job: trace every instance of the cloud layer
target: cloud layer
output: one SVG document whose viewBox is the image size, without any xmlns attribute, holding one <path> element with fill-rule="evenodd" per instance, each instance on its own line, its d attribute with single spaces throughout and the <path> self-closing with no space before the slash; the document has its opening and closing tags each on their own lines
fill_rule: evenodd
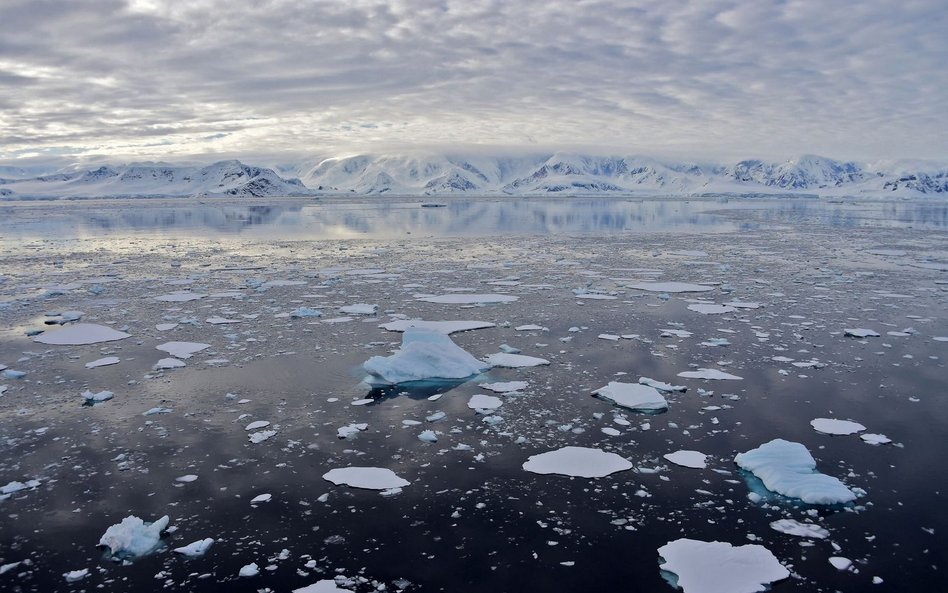
<svg viewBox="0 0 948 593">
<path fill-rule="evenodd" d="M 783 156 L 809 151 L 850 158 L 943 157 L 948 154 L 948 35 L 948 13 L 942 0 L 755 0 L 579 1 L 423 0 L 302 2 L 296 1 L 4 0 L 0 46 L 0 159 L 40 155 L 170 158 L 204 154 L 300 154 L 406 146 L 459 144 L 610 147 L 647 152 L 676 152 L 712 157 Z"/>
</svg>

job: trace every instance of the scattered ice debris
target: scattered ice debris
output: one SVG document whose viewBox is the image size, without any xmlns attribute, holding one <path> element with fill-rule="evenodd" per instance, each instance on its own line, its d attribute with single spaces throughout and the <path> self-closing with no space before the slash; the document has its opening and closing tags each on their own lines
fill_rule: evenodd
<svg viewBox="0 0 948 593">
<path fill-rule="evenodd" d="M 620 340 L 620 336 L 616 334 L 610 334 L 602 333 L 604 334 L 599 334 L 597 337 L 604 340 L 611 341 L 616 341 Z"/>
<path fill-rule="evenodd" d="M 195 557 L 202 556 L 211 546 L 216 541 L 212 538 L 207 538 L 190 543 L 192 544 L 172 549 L 174 552 L 189 557 Z"/>
<path fill-rule="evenodd" d="M 113 356 L 109 356 L 92 361 L 84 364 L 85 368 L 90 369 L 118 364 L 120 362 L 120 358 Z"/>
<path fill-rule="evenodd" d="M 258 444 L 276 435 L 278 431 L 274 430 L 265 430 L 261 431 L 252 433 L 248 436 L 249 441 L 254 444 Z"/>
<path fill-rule="evenodd" d="M 196 293 L 185 291 L 182 291 L 154 297 L 156 301 L 165 302 L 173 302 L 178 303 L 199 300 L 204 298 L 208 295 L 201 293 Z"/>
<path fill-rule="evenodd" d="M 850 559 L 843 557 L 835 556 L 828 559 L 830 564 L 835 568 L 840 571 L 845 571 L 850 569 L 852 565 L 852 561 Z"/>
<path fill-rule="evenodd" d="M 641 282 L 627 285 L 628 288 L 652 292 L 678 293 L 693 292 L 705 292 L 715 290 L 712 286 L 680 282 Z"/>
<path fill-rule="evenodd" d="M 663 392 L 679 392 L 683 393 L 687 391 L 687 387 L 685 386 L 674 385 L 656 380 L 646 377 L 640 377 L 638 381 L 639 384 L 646 385 Z"/>
<path fill-rule="evenodd" d="M 503 406 L 503 401 L 498 397 L 481 394 L 475 394 L 470 399 L 467 404 L 470 409 L 479 410 L 493 410 Z"/>
<path fill-rule="evenodd" d="M 485 359 L 489 366 L 509 368 L 518 368 L 531 367 L 551 364 L 548 360 L 541 358 L 517 354 L 505 353 L 501 352 L 488 355 Z"/>
<path fill-rule="evenodd" d="M 116 330 L 107 326 L 95 324 L 81 323 L 64 327 L 53 331 L 43 333 L 32 338 L 36 342 L 51 345 L 86 345 L 120 340 L 130 337 L 130 334 Z"/>
<path fill-rule="evenodd" d="M 688 378 L 714 380 L 741 380 L 744 378 L 715 369 L 700 368 L 695 371 L 685 371 L 677 374 L 677 376 L 684 378 Z"/>
<path fill-rule="evenodd" d="M 603 477 L 614 473 L 631 469 L 634 465 L 619 455 L 594 448 L 568 446 L 555 450 L 530 456 L 527 461 L 523 463 L 523 469 L 530 472 L 543 475 L 554 474 L 574 477 L 593 478 Z"/>
<path fill-rule="evenodd" d="M 660 411 L 668 408 L 668 403 L 658 390 L 651 386 L 640 384 L 616 382 L 610 382 L 592 393 L 621 407 L 639 411 Z"/>
<path fill-rule="evenodd" d="M 189 359 L 196 353 L 204 350 L 210 348 L 210 344 L 188 342 L 172 341 L 156 346 L 156 349 L 166 352 L 177 358 Z"/>
<path fill-rule="evenodd" d="M 716 541 L 706 542 L 682 537 L 659 548 L 658 553 L 664 561 L 659 567 L 677 576 L 673 584 L 687 593 L 755 593 L 767 590 L 769 584 L 789 577 L 790 573 L 767 548 L 756 544 L 733 546 L 729 543 Z"/>
<path fill-rule="evenodd" d="M 750 451 L 736 455 L 735 462 L 741 468 L 751 472 L 760 479 L 768 490 L 789 497 L 798 498 L 809 504 L 830 504 L 847 503 L 856 499 L 856 494 L 848 488 L 838 479 L 816 471 L 816 462 L 803 444 L 779 439 L 774 439 Z"/>
<path fill-rule="evenodd" d="M 866 427 L 859 423 L 851 421 L 825 418 L 817 418 L 810 421 L 811 426 L 818 432 L 833 435 L 848 435 L 860 432 L 866 430 Z"/>
<path fill-rule="evenodd" d="M 145 523 L 142 519 L 130 515 L 117 524 L 110 526 L 100 539 L 98 546 L 108 547 L 112 556 L 121 559 L 131 559 L 145 555 L 160 547 L 160 535 L 167 527 L 170 521 L 169 517 L 166 515 L 151 523 Z"/>
<path fill-rule="evenodd" d="M 363 367 L 371 376 L 372 382 L 391 384 L 432 379 L 464 379 L 488 369 L 486 365 L 455 344 L 447 334 L 424 329 L 408 328 L 403 334 L 401 349 L 389 357 L 374 356 L 364 363 Z"/>
<path fill-rule="evenodd" d="M 505 303 L 514 302 L 518 300 L 517 296 L 502 294 L 482 294 L 460 293 L 446 294 L 420 297 L 419 300 L 430 303 L 447 304 L 482 304 Z"/>
<path fill-rule="evenodd" d="M 314 318 L 322 316 L 322 312 L 318 310 L 312 308 L 306 307 L 300 307 L 290 312 L 290 318 Z"/>
<path fill-rule="evenodd" d="M 859 436 L 865 442 L 871 445 L 881 445 L 888 444 L 892 442 L 888 437 L 882 434 L 867 433 Z"/>
<path fill-rule="evenodd" d="M 352 590 L 339 587 L 335 581 L 333 580 L 324 579 L 310 585 L 298 589 L 294 589 L 292 593 L 352 593 Z"/>
<path fill-rule="evenodd" d="M 33 479 L 26 482 L 12 481 L 4 486 L 0 487 L 0 500 L 12 494 L 28 489 L 32 489 L 37 487 L 41 484 L 39 480 Z"/>
<path fill-rule="evenodd" d="M 272 494 L 268 493 L 265 493 L 255 496 L 250 502 L 251 505 L 264 503 L 272 501 Z"/>
<path fill-rule="evenodd" d="M 378 311 L 378 305 L 372 304 L 359 303 L 340 307 L 340 311 L 348 315 L 375 315 Z"/>
<path fill-rule="evenodd" d="M 427 321 L 414 319 L 416 320 L 398 320 L 386 323 L 378 326 L 389 331 L 402 332 L 409 328 L 415 328 L 433 331 L 446 334 L 496 327 L 494 323 L 479 321 Z"/>
<path fill-rule="evenodd" d="M 844 335 L 850 337 L 860 338 L 873 337 L 880 337 L 880 334 L 874 330 L 862 328 L 854 328 L 850 329 L 844 329 Z"/>
<path fill-rule="evenodd" d="M 89 405 L 106 401 L 112 399 L 114 396 L 113 392 L 104 390 L 99 392 L 94 392 L 87 390 L 81 393 L 82 396 Z"/>
<path fill-rule="evenodd" d="M 386 490 L 408 486 L 410 482 L 399 477 L 391 469 L 372 467 L 349 467 L 332 469 L 321 477 L 337 485 L 345 485 L 356 488 L 379 490 Z"/>
<path fill-rule="evenodd" d="M 824 539 L 830 536 L 829 531 L 818 525 L 810 523 L 804 523 L 789 519 L 781 519 L 770 523 L 771 528 L 779 532 L 790 535 L 799 537 L 819 539 Z"/>
<path fill-rule="evenodd" d="M 178 327 L 179 323 L 162 323 L 155 326 L 156 330 L 161 331 L 168 331 L 174 329 Z"/>
<path fill-rule="evenodd" d="M 188 474 L 176 478 L 174 481 L 182 483 L 190 483 L 196 481 L 198 478 L 198 476 L 194 474 Z"/>
<path fill-rule="evenodd" d="M 356 424 L 350 424 L 337 429 L 337 434 L 338 438 L 348 438 L 368 429 L 368 424 L 364 423 L 358 423 Z"/>
<path fill-rule="evenodd" d="M 671 462 L 684 467 L 699 469 L 704 469 L 707 467 L 706 463 L 707 455 L 694 450 L 680 450 L 676 452 L 663 455 L 664 458 Z"/>
<path fill-rule="evenodd" d="M 89 576 L 89 570 L 85 568 L 78 570 L 74 570 L 63 574 L 63 575 L 67 583 L 77 582 L 80 581 Z"/>
<path fill-rule="evenodd" d="M 176 358 L 163 358 L 158 361 L 153 367 L 154 370 L 168 370 L 178 368 L 182 368 L 186 366 L 186 363 Z"/>
<path fill-rule="evenodd" d="M 685 330 L 666 328 L 661 330 L 661 337 L 671 337 L 688 338 L 692 337 L 693 333 Z"/>
<path fill-rule="evenodd" d="M 430 430 L 425 430 L 418 434 L 418 439 L 422 441 L 433 443 L 438 441 L 437 436 L 434 431 Z"/>
<path fill-rule="evenodd" d="M 153 407 L 143 413 L 143 416 L 149 416 L 153 415 L 171 413 L 173 410 L 169 408 L 161 407 Z"/>
<path fill-rule="evenodd" d="M 726 305 L 709 303 L 694 303 L 688 305 L 687 308 L 692 311 L 707 315 L 716 314 L 721 314 L 737 312 L 739 310 L 734 307 Z"/>
<path fill-rule="evenodd" d="M 484 383 L 479 385 L 479 387 L 498 393 L 507 393 L 521 391 L 528 386 L 528 381 L 511 381 L 509 382 L 504 382 Z"/>
<path fill-rule="evenodd" d="M 756 309 L 761 308 L 762 304 L 755 302 L 743 301 L 739 301 L 735 300 L 724 303 L 725 306 L 727 306 L 739 309 Z"/>
<path fill-rule="evenodd" d="M 527 324 L 514 327 L 515 331 L 549 331 L 546 327 L 534 324 Z"/>
<path fill-rule="evenodd" d="M 218 316 L 214 316 L 206 319 L 206 323 L 213 325 L 223 325 L 241 323 L 241 320 L 235 319 L 231 319 Z"/>
<path fill-rule="evenodd" d="M 251 577 L 259 575 L 259 566 L 255 563 L 251 563 L 246 565 L 245 565 L 239 569 L 238 576 L 243 577 Z"/>
<path fill-rule="evenodd" d="M 250 431 L 255 430 L 269 426 L 271 422 L 262 420 L 258 420 L 250 423 L 245 428 L 246 431 Z"/>
</svg>

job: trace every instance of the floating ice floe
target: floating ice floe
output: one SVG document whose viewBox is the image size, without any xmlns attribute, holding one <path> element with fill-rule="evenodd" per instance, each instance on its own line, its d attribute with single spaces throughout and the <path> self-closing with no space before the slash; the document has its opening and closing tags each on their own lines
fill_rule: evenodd
<svg viewBox="0 0 948 593">
<path fill-rule="evenodd" d="M 116 558 L 130 559 L 143 556 L 157 549 L 160 544 L 160 534 L 168 525 L 170 521 L 169 516 L 164 516 L 151 523 L 146 523 L 141 519 L 135 516 L 127 516 L 121 523 L 110 526 L 101 538 L 98 545 L 109 548 L 111 555 Z"/>
<path fill-rule="evenodd" d="M 89 390 L 81 392 L 82 397 L 85 399 L 86 403 L 91 405 L 97 403 L 103 402 L 112 399 L 115 395 L 110 391 L 93 392 Z"/>
<path fill-rule="evenodd" d="M 864 328 L 848 328 L 844 330 L 844 335 L 850 337 L 860 338 L 873 337 L 880 337 L 879 333 L 873 330 Z"/>
<path fill-rule="evenodd" d="M 735 463 L 741 468 L 751 472 L 761 480 L 767 489 L 785 496 L 799 499 L 810 504 L 830 504 L 847 503 L 856 499 L 856 494 L 836 478 L 817 472 L 815 460 L 804 445 L 780 439 L 775 439 L 752 450 L 735 456 Z"/>
<path fill-rule="evenodd" d="M 615 300 L 619 297 L 601 292 L 588 291 L 581 289 L 574 289 L 574 297 L 578 299 L 599 300 Z"/>
<path fill-rule="evenodd" d="M 618 382 L 609 382 L 607 385 L 592 392 L 597 396 L 621 407 L 639 411 L 656 411 L 668 409 L 668 402 L 657 389 L 648 385 Z"/>
<path fill-rule="evenodd" d="M 290 312 L 290 318 L 314 318 L 322 316 L 322 312 L 318 310 L 312 308 L 306 307 L 300 307 Z"/>
<path fill-rule="evenodd" d="M 683 393 L 687 391 L 687 387 L 685 386 L 674 385 L 656 380 L 646 377 L 640 377 L 638 381 L 639 384 L 646 385 L 663 392 L 679 392 Z"/>
<path fill-rule="evenodd" d="M 208 295 L 201 293 L 196 293 L 185 291 L 182 291 L 154 297 L 155 300 L 162 302 L 188 302 L 205 298 Z"/>
<path fill-rule="evenodd" d="M 120 358 L 113 356 L 101 358 L 84 364 L 85 368 L 90 369 L 118 364 L 120 362 Z"/>
<path fill-rule="evenodd" d="M 687 378 L 713 380 L 742 380 L 742 377 L 731 374 L 715 369 L 700 368 L 695 371 L 685 371 L 677 374 L 678 377 Z"/>
<path fill-rule="evenodd" d="M 446 334 L 496 327 L 494 323 L 479 321 L 426 321 L 425 320 L 398 320 L 379 325 L 379 327 L 389 331 L 402 332 L 410 328 L 416 328 Z"/>
<path fill-rule="evenodd" d="M 338 438 L 348 438 L 357 434 L 362 431 L 367 430 L 368 424 L 364 423 L 357 423 L 355 424 L 350 424 L 337 429 L 337 434 Z"/>
<path fill-rule="evenodd" d="M 89 570 L 85 568 L 76 570 L 65 573 L 62 573 L 67 583 L 71 583 L 80 581 L 89 576 Z"/>
<path fill-rule="evenodd" d="M 688 305 L 687 308 L 692 311 L 707 315 L 716 314 L 721 314 L 737 312 L 739 310 L 734 307 L 726 305 L 709 303 L 694 303 Z"/>
<path fill-rule="evenodd" d="M 155 326 L 156 330 L 161 331 L 168 331 L 178 327 L 179 323 L 162 323 Z"/>
<path fill-rule="evenodd" d="M 437 442 L 437 436 L 435 432 L 431 430 L 425 430 L 419 433 L 417 438 L 422 441 L 432 443 Z"/>
<path fill-rule="evenodd" d="M 255 430 L 269 426 L 271 422 L 262 420 L 260 420 L 249 423 L 245 428 L 246 431 L 250 431 Z"/>
<path fill-rule="evenodd" d="M 378 305 L 372 304 L 359 303 L 340 307 L 340 311 L 348 315 L 375 315 L 378 310 Z"/>
<path fill-rule="evenodd" d="M 241 323 L 241 320 L 235 319 L 231 319 L 218 316 L 214 316 L 206 319 L 206 323 L 213 325 L 223 325 Z"/>
<path fill-rule="evenodd" d="M 549 331 L 546 327 L 534 324 L 527 324 L 514 327 L 515 331 Z"/>
<path fill-rule="evenodd" d="M 627 285 L 628 288 L 652 292 L 676 293 L 697 292 L 705 292 L 714 290 L 714 287 L 697 284 L 678 282 L 641 282 Z"/>
<path fill-rule="evenodd" d="M 448 294 L 427 296 L 419 298 L 419 300 L 430 303 L 447 304 L 489 304 L 514 302 L 518 300 L 518 296 L 502 294 L 482 294 L 456 293 L 454 294 Z"/>
<path fill-rule="evenodd" d="M 528 387 L 528 381 L 511 381 L 509 382 L 504 382 L 484 383 L 479 385 L 479 387 L 498 393 L 507 393 L 520 391 Z"/>
<path fill-rule="evenodd" d="M 474 394 L 470 399 L 467 404 L 470 409 L 479 410 L 491 410 L 499 408 L 503 405 L 503 401 L 498 397 L 481 394 Z"/>
<path fill-rule="evenodd" d="M 852 564 L 851 560 L 845 557 L 833 556 L 828 559 L 829 563 L 835 568 L 840 571 L 845 571 L 851 568 Z"/>
<path fill-rule="evenodd" d="M 189 557 L 197 557 L 203 555 L 211 546 L 216 541 L 212 538 L 207 538 L 195 541 L 188 545 L 172 549 L 174 552 Z"/>
<path fill-rule="evenodd" d="M 175 478 L 175 481 L 181 483 L 190 483 L 196 481 L 198 478 L 198 476 L 194 474 L 188 474 Z"/>
<path fill-rule="evenodd" d="M 81 323 L 64 327 L 54 331 L 43 333 L 32 338 L 36 342 L 51 345 L 86 345 L 120 340 L 130 337 L 130 334 L 116 330 L 110 327 L 96 324 Z"/>
<path fill-rule="evenodd" d="M 488 364 L 493 367 L 518 368 L 531 367 L 551 364 L 548 360 L 541 358 L 517 354 L 505 353 L 501 352 L 488 355 L 485 359 Z"/>
<path fill-rule="evenodd" d="M 707 467 L 706 463 L 707 455 L 694 450 L 681 450 L 673 453 L 665 454 L 663 457 L 674 464 L 689 468 L 700 469 L 704 469 Z"/>
<path fill-rule="evenodd" d="M 324 579 L 310 585 L 298 589 L 294 589 L 292 593 L 352 593 L 352 590 L 339 587 L 334 580 Z"/>
<path fill-rule="evenodd" d="M 40 481 L 35 479 L 26 482 L 12 481 L 5 485 L 0 487 L 0 500 L 4 499 L 15 493 L 28 489 L 34 489 L 40 485 Z"/>
<path fill-rule="evenodd" d="M 604 477 L 614 473 L 631 469 L 633 464 L 619 455 L 594 448 L 568 446 L 555 450 L 530 456 L 522 466 L 524 470 L 541 475 L 555 474 L 574 477 L 593 478 Z"/>
<path fill-rule="evenodd" d="M 278 431 L 274 430 L 264 430 L 249 434 L 248 437 L 249 441 L 254 444 L 258 444 L 276 435 Z"/>
<path fill-rule="evenodd" d="M 143 413 L 143 416 L 149 416 L 159 414 L 164 414 L 172 412 L 173 410 L 169 408 L 161 407 L 153 407 Z"/>
<path fill-rule="evenodd" d="M 790 519 L 781 519 L 770 523 L 771 528 L 782 533 L 798 537 L 821 539 L 827 538 L 830 534 L 828 530 L 818 525 L 810 523 L 803 523 Z"/>
<path fill-rule="evenodd" d="M 724 303 L 724 305 L 739 309 L 756 309 L 761 308 L 762 304 L 755 302 L 743 301 L 739 301 L 735 300 Z"/>
<path fill-rule="evenodd" d="M 176 368 L 182 368 L 186 366 L 186 363 L 178 359 L 174 358 L 163 358 L 158 361 L 153 367 L 154 370 L 168 370 Z"/>
<path fill-rule="evenodd" d="M 251 577 L 259 575 L 259 566 L 255 563 L 251 563 L 241 567 L 238 572 L 238 577 Z"/>
<path fill-rule="evenodd" d="M 265 493 L 255 496 L 250 502 L 251 505 L 264 503 L 272 501 L 272 494 L 268 493 Z"/>
<path fill-rule="evenodd" d="M 389 357 L 374 356 L 363 364 L 363 368 L 370 374 L 372 382 L 390 384 L 433 379 L 453 380 L 462 379 L 478 374 L 489 367 L 455 344 L 447 334 L 430 330 L 415 328 L 407 328 L 403 334 L 401 349 Z"/>
<path fill-rule="evenodd" d="M 398 476 L 391 469 L 372 467 L 350 467 L 346 468 L 339 468 L 331 470 L 321 477 L 337 485 L 345 485 L 356 488 L 378 490 L 387 490 L 408 486 L 410 482 Z"/>
<path fill-rule="evenodd" d="M 172 341 L 156 346 L 156 349 L 166 352 L 177 358 L 188 359 L 196 353 L 204 350 L 210 348 L 210 344 L 188 342 Z"/>
<path fill-rule="evenodd" d="M 833 435 L 848 435 L 860 432 L 866 430 L 866 427 L 859 423 L 851 421 L 825 418 L 817 418 L 810 421 L 811 426 L 818 432 Z"/>
<path fill-rule="evenodd" d="M 874 445 L 879 445 L 888 444 L 892 442 L 886 435 L 880 434 L 867 433 L 860 435 L 860 439 L 869 444 Z"/>
<path fill-rule="evenodd" d="M 755 593 L 767 590 L 769 584 L 785 579 L 791 574 L 766 547 L 754 544 L 733 546 L 729 543 L 714 541 L 710 542 L 681 538 L 659 548 L 658 553 L 664 561 L 659 568 L 678 576 L 674 584 L 686 593 Z"/>
</svg>

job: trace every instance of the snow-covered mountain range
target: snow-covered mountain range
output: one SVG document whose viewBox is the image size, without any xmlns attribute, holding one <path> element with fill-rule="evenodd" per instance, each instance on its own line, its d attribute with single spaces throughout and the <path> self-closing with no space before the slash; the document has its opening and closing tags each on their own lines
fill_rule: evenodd
<svg viewBox="0 0 948 593">
<path fill-rule="evenodd" d="M 271 168 L 249 166 L 237 161 L 224 161 L 203 167 L 147 163 L 71 170 L 36 176 L 10 169 L 0 169 L 0 195 L 10 198 L 178 196 L 236 196 L 251 197 L 349 194 L 403 196 L 432 196 L 456 194 L 529 196 L 542 195 L 613 195 L 814 194 L 832 196 L 931 196 L 948 197 L 948 166 L 922 162 L 898 161 L 862 165 L 809 155 L 779 163 L 748 159 L 731 165 L 677 162 L 638 156 L 604 156 L 570 153 L 552 153 L 512 156 L 430 153 L 364 154 L 278 164 Z"/>
</svg>

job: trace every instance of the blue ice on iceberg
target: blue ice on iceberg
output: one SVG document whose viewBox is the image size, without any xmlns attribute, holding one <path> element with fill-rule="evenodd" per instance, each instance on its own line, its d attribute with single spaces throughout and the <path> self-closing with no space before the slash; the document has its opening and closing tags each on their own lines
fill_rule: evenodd
<svg viewBox="0 0 948 593">
<path fill-rule="evenodd" d="M 775 439 L 752 450 L 735 456 L 735 463 L 743 469 L 751 472 L 762 481 L 766 489 L 788 497 L 797 498 L 808 504 L 834 504 L 847 503 L 856 499 L 856 494 L 848 488 L 837 478 L 817 472 L 815 460 L 804 445 L 780 439 Z"/>
<path fill-rule="evenodd" d="M 467 378 L 487 370 L 490 366 L 474 357 L 453 342 L 449 336 L 440 332 L 418 328 L 407 328 L 403 334 L 401 349 L 389 357 L 375 356 L 364 362 L 363 367 L 371 376 L 370 381 L 379 384 L 393 384 L 434 379 L 454 380 Z"/>
</svg>

